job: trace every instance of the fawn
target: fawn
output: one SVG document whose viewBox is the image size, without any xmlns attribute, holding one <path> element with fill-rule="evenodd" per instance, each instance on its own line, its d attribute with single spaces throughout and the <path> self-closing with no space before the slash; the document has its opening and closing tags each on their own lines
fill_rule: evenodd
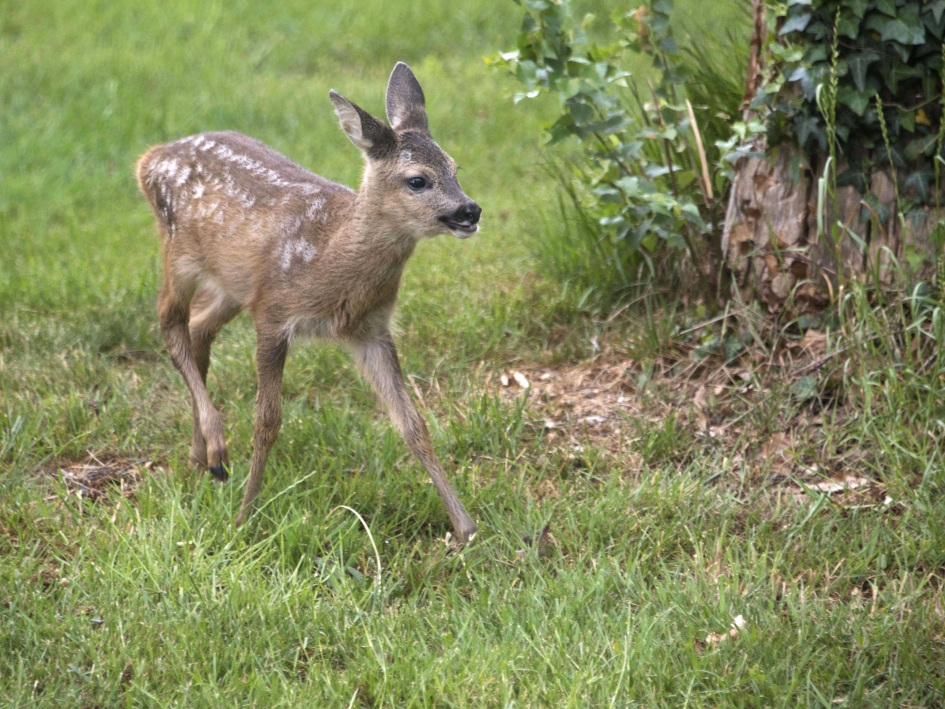
<svg viewBox="0 0 945 709">
<path fill-rule="evenodd" d="M 223 424 L 205 389 L 211 345 L 221 328 L 244 308 L 252 314 L 257 334 L 256 356 L 258 384 L 251 469 L 236 525 L 247 520 L 262 483 L 264 467 L 281 425 L 281 384 L 289 343 L 305 335 L 349 344 L 362 375 L 371 383 L 409 447 L 428 472 L 448 512 L 460 544 L 471 539 L 477 528 L 452 488 L 436 456 L 429 433 L 404 384 L 390 324 L 403 268 L 420 238 L 449 233 L 463 239 L 477 232 L 481 208 L 462 191 L 456 176 L 456 164 L 430 137 L 422 88 L 408 65 L 398 62 L 389 79 L 386 95 L 387 125 L 332 90 L 329 94 L 344 132 L 367 160 L 358 192 L 308 172 L 259 141 L 235 132 L 203 133 L 149 149 L 137 164 L 137 180 L 154 211 L 163 244 L 163 279 L 157 305 L 160 325 L 173 361 L 192 394 L 194 426 L 190 462 L 226 482 L 229 464 Z"/>
</svg>

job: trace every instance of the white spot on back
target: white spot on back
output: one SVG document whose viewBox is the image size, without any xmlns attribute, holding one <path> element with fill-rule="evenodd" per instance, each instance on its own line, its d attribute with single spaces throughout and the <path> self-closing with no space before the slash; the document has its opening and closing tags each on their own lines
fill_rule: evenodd
<svg viewBox="0 0 945 709">
<path fill-rule="evenodd" d="M 300 257 L 306 263 L 311 262 L 317 252 L 316 247 L 312 244 L 301 238 L 293 240 L 287 240 L 283 243 L 281 252 L 280 265 L 281 269 L 284 273 L 289 271 L 295 257 Z"/>
<path fill-rule="evenodd" d="M 319 198 L 313 200 L 309 205 L 306 211 L 306 217 L 310 220 L 314 219 L 319 213 L 322 209 L 324 205 L 324 200 Z M 321 216 L 324 217 L 323 213 Z"/>
</svg>

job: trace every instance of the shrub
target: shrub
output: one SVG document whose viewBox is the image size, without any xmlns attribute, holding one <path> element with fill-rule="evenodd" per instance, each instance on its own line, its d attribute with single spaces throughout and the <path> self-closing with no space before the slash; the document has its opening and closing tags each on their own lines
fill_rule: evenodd
<svg viewBox="0 0 945 709">
<path fill-rule="evenodd" d="M 671 0 L 655 0 L 632 11 L 617 10 L 609 17 L 617 41 L 603 46 L 587 39 L 594 16 L 575 22 L 569 0 L 524 0 L 526 12 L 516 50 L 499 54 L 494 63 L 508 67 L 526 89 L 515 96 L 517 102 L 547 93 L 559 97 L 561 113 L 545 131 L 548 145 L 572 138 L 581 149 L 569 159 L 559 160 L 553 169 L 562 187 L 561 214 L 549 223 L 538 250 L 543 263 L 558 277 L 582 291 L 584 304 L 603 310 L 628 297 L 635 287 L 659 274 L 670 274 L 712 308 L 728 290 L 721 248 L 725 194 L 732 172 L 719 147 L 728 136 L 742 96 L 745 44 L 730 36 L 723 52 L 709 43 L 718 41 L 704 36 L 699 43 L 681 50 L 670 27 Z M 655 69 L 655 81 L 635 81 L 628 69 L 642 57 L 650 59 Z"/>
</svg>

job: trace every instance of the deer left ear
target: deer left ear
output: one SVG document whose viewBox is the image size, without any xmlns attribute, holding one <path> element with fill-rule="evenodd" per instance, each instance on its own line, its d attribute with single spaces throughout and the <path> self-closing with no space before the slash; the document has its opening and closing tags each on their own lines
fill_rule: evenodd
<svg viewBox="0 0 945 709">
<path fill-rule="evenodd" d="M 369 158 L 380 159 L 389 155 L 396 150 L 396 135 L 388 126 L 333 90 L 328 94 L 333 103 L 342 128 L 353 144 L 365 153 Z"/>
<path fill-rule="evenodd" d="M 394 68 L 390 77 L 387 89 L 386 106 L 388 120 L 392 128 L 396 131 L 413 130 L 429 134 L 424 93 L 417 79 L 407 64 L 399 61 Z"/>
</svg>

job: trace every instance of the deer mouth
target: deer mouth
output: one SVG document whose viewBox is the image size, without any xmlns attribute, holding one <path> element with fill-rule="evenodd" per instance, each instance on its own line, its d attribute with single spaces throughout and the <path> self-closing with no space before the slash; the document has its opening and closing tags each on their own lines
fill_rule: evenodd
<svg viewBox="0 0 945 709">
<path fill-rule="evenodd" d="M 446 217 L 439 220 L 449 229 L 450 233 L 458 238 L 467 238 L 478 231 L 478 224 L 467 222 L 460 222 Z"/>
</svg>

